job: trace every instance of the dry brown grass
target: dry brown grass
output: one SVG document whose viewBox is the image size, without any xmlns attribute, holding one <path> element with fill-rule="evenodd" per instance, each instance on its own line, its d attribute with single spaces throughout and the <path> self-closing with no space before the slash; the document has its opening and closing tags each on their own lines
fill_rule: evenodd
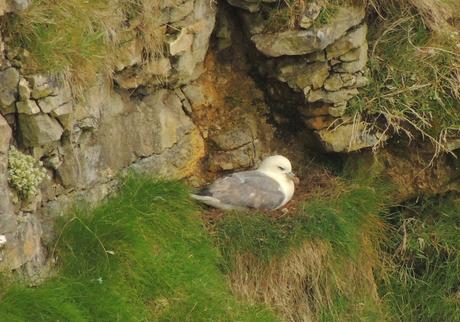
<svg viewBox="0 0 460 322">
<path fill-rule="evenodd" d="M 298 249 L 292 250 L 289 254 L 282 258 L 271 260 L 267 265 L 254 257 L 241 255 L 235 258 L 234 270 L 229 275 L 230 282 L 235 293 L 253 303 L 265 303 L 272 307 L 287 321 L 311 321 L 321 307 L 330 305 L 332 294 L 325 271 L 329 269 L 330 260 L 328 256 L 328 250 L 325 244 L 306 242 Z"/>
<path fill-rule="evenodd" d="M 355 261 L 344 258 L 336 258 L 327 244 L 320 241 L 305 241 L 300 247 L 293 249 L 286 255 L 280 258 L 275 258 L 266 263 L 250 255 L 242 255 L 236 256 L 233 269 L 229 276 L 233 291 L 242 298 L 253 303 L 265 303 L 271 307 L 286 321 L 296 322 L 305 321 L 318 321 L 325 313 L 339 321 L 343 320 L 344 316 L 339 317 L 336 308 L 337 296 L 344 296 L 356 302 L 348 313 L 351 319 L 355 316 L 359 316 L 363 304 L 358 299 L 364 299 L 375 307 L 381 307 L 373 272 L 378 269 L 382 270 L 381 259 L 376 251 L 374 242 L 370 236 L 363 236 L 363 250 Z"/>
</svg>

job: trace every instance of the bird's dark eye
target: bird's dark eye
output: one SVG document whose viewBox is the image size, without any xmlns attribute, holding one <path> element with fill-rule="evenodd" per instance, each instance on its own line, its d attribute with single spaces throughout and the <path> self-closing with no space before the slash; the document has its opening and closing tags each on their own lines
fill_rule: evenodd
<svg viewBox="0 0 460 322">
<path fill-rule="evenodd" d="M 282 171 L 286 170 L 283 168 L 284 167 L 279 166 L 277 167 Z"/>
</svg>

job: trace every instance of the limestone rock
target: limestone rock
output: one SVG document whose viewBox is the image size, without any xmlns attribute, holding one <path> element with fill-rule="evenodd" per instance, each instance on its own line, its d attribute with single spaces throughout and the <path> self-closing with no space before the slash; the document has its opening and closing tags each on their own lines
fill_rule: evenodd
<svg viewBox="0 0 460 322">
<path fill-rule="evenodd" d="M 62 92 L 59 92 L 59 95 L 52 96 L 48 96 L 37 101 L 40 108 L 43 113 L 49 113 L 51 112 L 60 106 L 69 102 L 70 102 L 71 98 L 71 97 L 66 95 Z"/>
<path fill-rule="evenodd" d="M 25 101 L 20 101 L 16 103 L 16 105 L 18 113 L 22 114 L 26 114 L 30 115 L 37 114 L 40 112 L 40 109 L 35 101 L 31 100 L 27 100 Z"/>
<path fill-rule="evenodd" d="M 238 169 L 251 167 L 255 164 L 259 151 L 257 141 L 255 145 L 250 144 L 242 146 L 233 150 L 229 151 L 217 151 L 212 154 L 210 158 L 210 162 L 209 167 L 211 171 L 225 171 Z"/>
<path fill-rule="evenodd" d="M 387 137 L 380 133 L 371 133 L 367 131 L 364 123 L 361 122 L 357 124 L 347 124 L 339 126 L 333 129 L 323 129 L 317 132 L 318 135 L 326 150 L 330 152 L 345 152 L 347 153 L 376 145 L 379 141 L 388 139 Z"/>
<path fill-rule="evenodd" d="M 309 93 L 307 98 L 308 102 L 312 102 L 321 101 L 326 103 L 330 103 L 334 104 L 346 101 L 350 99 L 359 93 L 357 89 L 343 89 L 336 91 L 332 92 L 328 92 L 321 89 L 317 89 L 319 90 L 314 90 Z"/>
<path fill-rule="evenodd" d="M 72 112 L 73 104 L 70 102 L 68 102 L 56 108 L 51 111 L 51 115 L 54 117 L 59 117 L 73 113 Z"/>
<path fill-rule="evenodd" d="M 336 117 L 340 117 L 344 115 L 346 111 L 347 103 L 346 101 L 344 102 L 337 103 L 329 107 L 329 114 L 332 116 Z"/>
<path fill-rule="evenodd" d="M 12 105 L 16 100 L 18 94 L 19 72 L 14 68 L 10 67 L 0 72 L 0 107 L 6 107 Z"/>
<path fill-rule="evenodd" d="M 182 91 L 193 107 L 194 106 L 198 106 L 206 104 L 208 104 L 208 101 L 204 95 L 202 90 L 200 86 L 192 83 L 188 85 L 183 87 L 182 86 Z"/>
<path fill-rule="evenodd" d="M 339 72 L 346 73 L 354 73 L 363 70 L 366 65 L 367 61 L 367 50 L 368 46 L 366 42 L 361 46 L 360 55 L 358 59 L 358 60 L 350 62 L 344 62 L 338 65 L 333 67 L 334 70 Z"/>
<path fill-rule="evenodd" d="M 8 164 L 8 154 L 12 131 L 4 118 L 0 114 L 0 197 L 0 233 L 6 238 L 7 243 L 2 245 L 0 252 L 0 271 L 5 268 L 9 268 L 10 252 L 16 245 L 17 237 L 16 235 L 17 227 L 16 217 L 14 213 L 13 205 L 11 201 L 7 172 Z"/>
<path fill-rule="evenodd" d="M 24 78 L 21 78 L 18 85 L 18 90 L 21 100 L 29 100 L 31 95 L 31 90 L 29 86 L 29 82 Z"/>
<path fill-rule="evenodd" d="M 343 87 L 344 85 L 341 77 L 340 74 L 332 74 L 332 75 L 328 77 L 328 78 L 324 83 L 324 88 L 328 91 L 336 91 Z"/>
<path fill-rule="evenodd" d="M 336 58 L 343 55 L 347 53 L 351 50 L 357 48 L 366 43 L 367 28 L 367 24 L 363 24 L 352 31 L 348 33 L 326 48 L 327 58 L 329 59 Z"/>
<path fill-rule="evenodd" d="M 353 49 L 344 54 L 340 56 L 339 55 L 339 60 L 343 62 L 350 62 L 358 60 L 361 57 L 362 53 L 360 53 L 364 50 L 366 50 L 365 47 L 361 46 L 360 47 Z"/>
<path fill-rule="evenodd" d="M 61 138 L 63 132 L 62 128 L 58 122 L 47 115 L 42 113 L 34 115 L 19 114 L 19 126 L 21 137 L 25 146 L 29 147 L 38 146 L 46 144 L 57 141 Z"/>
<path fill-rule="evenodd" d="M 205 155 L 204 144 L 203 140 L 196 128 L 194 128 L 191 132 L 183 137 L 179 142 L 169 149 L 160 154 L 155 154 L 149 157 L 142 159 L 130 166 L 130 169 L 142 173 L 153 174 L 155 177 L 173 179 L 180 179 L 192 175 L 196 169 L 201 158 Z"/>
<path fill-rule="evenodd" d="M 328 65 L 326 62 L 318 62 L 311 64 L 307 64 L 300 62 L 299 63 L 287 65 L 282 65 L 278 67 L 277 72 L 277 78 L 282 81 L 288 83 L 290 87 L 295 89 L 302 90 L 310 85 L 314 89 L 320 88 L 323 84 L 329 74 Z"/>
<path fill-rule="evenodd" d="M 41 192 L 39 190 L 36 195 L 30 196 L 24 200 L 21 200 L 20 211 L 34 213 L 32 212 L 36 212 L 42 200 Z"/>
<path fill-rule="evenodd" d="M 8 182 L 7 170 L 8 166 L 8 153 L 12 134 L 12 130 L 6 121 L 0 113 L 0 234 L 3 235 L 7 242 L 2 244 L 0 251 L 0 272 L 6 269 L 10 269 L 11 261 L 11 251 L 13 251 L 17 245 L 17 217 L 14 212 L 13 204 L 12 204 Z"/>
<path fill-rule="evenodd" d="M 53 83 L 55 83 L 46 76 L 37 74 L 38 75 L 34 75 L 26 77 L 32 87 L 32 98 L 37 99 L 38 99 L 54 94 Z"/>
<path fill-rule="evenodd" d="M 5 251 L 5 254 L 8 270 L 14 270 L 23 277 L 31 278 L 33 282 L 41 279 L 40 270 L 43 266 L 45 261 L 45 255 L 41 243 L 42 230 L 41 225 L 37 217 L 28 213 L 22 213 L 17 218 L 17 225 L 15 235 L 10 238 Z"/>
<path fill-rule="evenodd" d="M 128 68 L 122 71 L 117 73 L 113 76 L 114 80 L 118 86 L 124 89 L 134 89 L 144 84 L 147 84 L 150 79 L 151 79 L 151 75 L 148 75 L 140 70 L 140 68 L 134 67 L 132 68 Z"/>
<path fill-rule="evenodd" d="M 5 154 L 8 152 L 9 148 L 9 144 L 11 139 L 12 131 L 9 125 L 0 113 L 0 154 Z M 0 169 L 1 171 L 1 167 L 0 165 Z"/>
<path fill-rule="evenodd" d="M 175 40 L 169 42 L 169 53 L 173 56 L 186 52 L 191 50 L 191 47 L 193 43 L 194 38 L 193 34 L 189 33 L 187 28 L 183 28 L 180 32 L 176 39 L 173 39 Z"/>
<path fill-rule="evenodd" d="M 215 36 L 217 40 L 217 44 L 218 50 L 222 50 L 227 48 L 231 46 L 232 42 L 231 30 L 230 26 L 231 22 L 230 21 L 227 13 L 223 11 L 220 11 L 219 14 L 215 31 Z"/>
<path fill-rule="evenodd" d="M 172 70 L 168 78 L 168 82 L 177 86 L 186 84 L 193 80 L 197 79 L 204 71 L 203 62 L 208 49 L 210 36 L 214 28 L 215 20 L 215 5 L 211 2 L 207 0 L 195 0 L 193 13 L 180 22 L 171 24 L 171 28 L 175 28 L 179 29 L 186 28 L 187 34 L 193 35 L 193 42 L 189 50 L 181 53 L 175 57 L 174 61 L 171 60 Z"/>
<path fill-rule="evenodd" d="M 97 129 L 93 131 L 82 131 L 81 135 L 73 140 L 78 140 L 78 144 L 68 144 L 64 145 L 61 152 L 64 156 L 62 164 L 57 171 L 65 187 L 85 187 L 96 184 L 105 178 L 107 172 L 116 173 L 137 161 L 146 169 L 151 169 L 164 175 L 173 170 L 181 174 L 190 171 L 201 156 L 203 143 L 198 131 L 190 119 L 183 110 L 181 99 L 172 91 L 163 89 L 144 97 L 142 101 L 132 102 L 127 95 L 121 95 L 111 92 L 106 89 L 95 87 L 92 94 L 87 96 L 88 105 L 99 108 L 102 112 Z M 201 155 L 195 158 L 195 153 Z M 155 165 L 155 159 L 160 163 Z M 81 121 L 76 121 L 79 126 Z"/>
<path fill-rule="evenodd" d="M 153 75 L 157 75 L 161 77 L 167 77 L 169 74 L 171 70 L 171 64 L 169 58 L 164 57 L 155 60 L 149 63 L 147 67 L 150 73 L 151 72 Z"/>
<path fill-rule="evenodd" d="M 245 122 L 241 122 L 241 123 L 225 131 L 225 130 L 215 136 L 210 137 L 211 141 L 221 150 L 233 150 L 245 145 L 249 144 L 254 141 L 254 135 L 255 129 L 251 128 L 251 125 Z"/>
<path fill-rule="evenodd" d="M 354 85 L 355 85 L 356 81 L 356 76 L 351 74 L 345 73 L 341 73 L 340 76 L 344 86 L 346 87 L 350 87 Z"/>
<path fill-rule="evenodd" d="M 168 57 L 161 57 L 145 63 L 146 64 L 135 65 L 127 67 L 122 70 L 115 73 L 113 77 L 118 86 L 124 89 L 135 89 L 142 85 L 149 86 L 162 84 L 162 82 L 166 83 L 172 71 L 172 66 Z"/>
<path fill-rule="evenodd" d="M 348 29 L 360 23 L 364 18 L 364 7 L 340 7 L 328 25 L 308 30 L 292 30 L 276 33 L 258 34 L 251 37 L 257 49 L 267 56 L 276 57 L 284 55 L 301 55 L 314 52 L 325 48 L 341 37 Z"/>
</svg>

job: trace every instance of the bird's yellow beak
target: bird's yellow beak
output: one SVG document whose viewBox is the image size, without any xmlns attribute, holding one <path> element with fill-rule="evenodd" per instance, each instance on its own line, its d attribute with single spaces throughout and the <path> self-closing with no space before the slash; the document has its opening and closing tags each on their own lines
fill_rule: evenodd
<svg viewBox="0 0 460 322">
<path fill-rule="evenodd" d="M 298 185 L 300 182 L 299 178 L 292 172 L 288 172 L 287 175 L 294 183 L 294 184 Z"/>
</svg>

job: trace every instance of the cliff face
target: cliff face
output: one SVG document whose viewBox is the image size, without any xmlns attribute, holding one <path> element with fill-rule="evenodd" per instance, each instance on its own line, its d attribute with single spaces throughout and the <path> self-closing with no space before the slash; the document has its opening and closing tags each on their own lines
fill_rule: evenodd
<svg viewBox="0 0 460 322">
<path fill-rule="evenodd" d="M 100 76 L 84 87 L 54 73 L 33 72 L 27 67 L 28 51 L 14 46 L 12 39 L 1 43 L 0 96 L 0 235 L 6 239 L 0 243 L 0 270 L 21 272 L 37 280 L 46 273 L 47 249 L 54 233 L 52 223 L 76 202 L 96 203 L 116 189 L 118 175 L 130 169 L 153 176 L 171 179 L 189 178 L 192 183 L 199 184 L 215 172 L 251 167 L 264 155 L 281 147 L 274 135 L 275 128 L 303 133 L 298 140 L 297 156 L 304 154 L 304 146 L 317 151 L 346 153 L 381 145 L 390 137 L 388 132 L 369 127 L 359 114 L 352 116 L 348 113 L 349 103 L 370 80 L 366 66 L 368 46 L 364 6 L 348 5 L 330 8 L 315 2 L 308 3 L 292 21 L 279 14 L 273 2 L 232 1 L 218 6 L 209 0 L 184 0 L 177 3 L 163 2 L 158 4 L 154 23 L 126 15 L 113 33 L 119 37 L 114 54 L 113 71 L 108 77 Z M 459 189 L 453 178 L 458 165 L 444 155 L 430 173 L 422 180 L 418 171 L 406 172 L 401 160 L 413 164 L 406 155 L 394 151 L 386 154 L 386 163 L 396 181 L 405 176 L 400 188 L 411 182 L 405 196 Z M 46 169 L 46 175 L 36 194 L 25 194 L 12 182 L 8 162 L 8 155 L 13 146 L 43 163 L 29 166 Z M 28 1 L 0 1 L 1 19 L 6 20 L 31 8 Z M 159 55 L 147 47 L 149 30 L 160 30 L 162 41 Z"/>
<path fill-rule="evenodd" d="M 190 118 L 190 103 L 187 95 L 202 95 L 192 90 L 182 90 L 181 86 L 196 78 L 202 73 L 204 60 L 215 21 L 215 10 L 208 1 L 187 1 L 182 6 L 166 6 L 162 8 L 163 23 L 176 27 L 169 36 L 170 55 L 153 62 L 149 72 L 142 69 L 142 47 L 136 37 L 125 43 L 120 50 L 113 81 L 101 78 L 86 88 L 77 100 L 73 94 L 75 90 L 72 83 L 59 81 L 54 75 L 42 74 L 27 74 L 20 64 L 14 48 L 2 49 L 1 94 L 1 173 L 0 232 L 7 239 L 2 249 L 1 269 L 23 271 L 33 277 L 39 277 L 41 268 L 45 263 L 45 253 L 43 243 L 47 242 L 52 234 L 52 222 L 69 208 L 75 201 L 98 202 L 114 189 L 116 175 L 128 169 L 147 172 L 160 177 L 173 178 L 182 178 L 193 174 L 205 152 L 202 133 Z M 23 197 L 8 185 L 8 152 L 13 145 L 18 146 L 26 153 L 43 162 L 48 174 L 36 195 Z M 166 88 L 155 88 L 154 81 L 160 77 L 171 79 Z M 141 94 L 133 93 L 140 87 L 146 87 Z M 11 10 L 18 10 L 12 6 L 6 6 Z"/>
</svg>

